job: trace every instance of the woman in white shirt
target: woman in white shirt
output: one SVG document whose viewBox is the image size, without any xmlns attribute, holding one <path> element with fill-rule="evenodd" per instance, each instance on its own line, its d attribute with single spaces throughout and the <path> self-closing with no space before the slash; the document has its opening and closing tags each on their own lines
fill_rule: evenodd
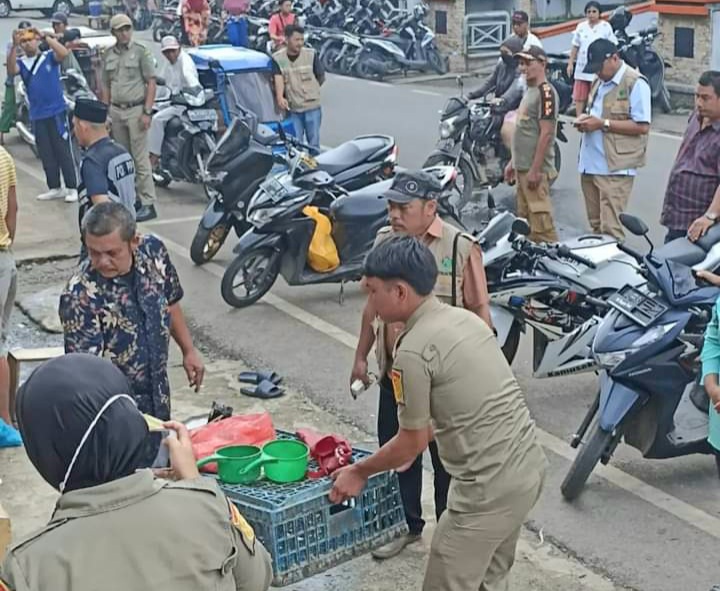
<svg viewBox="0 0 720 591">
<path fill-rule="evenodd" d="M 583 72 L 587 63 L 587 49 L 592 42 L 598 39 L 606 39 L 617 44 L 617 40 L 610 24 L 606 21 L 601 20 L 600 4 L 594 0 L 590 0 L 585 7 L 585 13 L 587 20 L 580 22 L 574 32 L 572 39 L 572 46 L 567 71 L 569 77 L 574 77 L 573 98 L 576 105 L 576 112 L 578 116 L 584 112 L 594 75 Z"/>
</svg>

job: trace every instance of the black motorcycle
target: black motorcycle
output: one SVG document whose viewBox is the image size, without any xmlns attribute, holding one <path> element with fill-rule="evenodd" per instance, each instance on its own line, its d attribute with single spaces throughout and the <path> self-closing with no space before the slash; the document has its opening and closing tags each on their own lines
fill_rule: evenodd
<svg viewBox="0 0 720 591">
<path fill-rule="evenodd" d="M 336 184 L 331 175 L 301 161 L 286 174 L 268 178 L 248 206 L 248 218 L 253 227 L 244 234 L 234 251 L 238 256 L 228 267 L 222 279 L 221 288 L 222 297 L 230 305 L 237 308 L 249 306 L 261 298 L 272 286 L 280 273 L 290 286 L 326 283 L 340 283 L 361 279 L 363 261 L 373 244 L 379 229 L 387 224 L 387 202 L 382 197 L 391 185 L 392 180 L 385 180 L 350 193 Z M 315 205 L 330 218 L 332 226 L 332 238 L 336 246 L 340 263 L 334 270 L 323 272 L 314 271 L 308 264 L 308 251 L 316 225 L 315 220 L 305 215 L 302 210 L 309 205 Z M 453 187 L 456 171 L 451 167 L 437 167 L 428 171 L 437 174 L 447 191 Z M 449 196 L 441 198 L 441 211 L 461 224 L 449 202 Z"/>
<path fill-rule="evenodd" d="M 211 201 L 204 213 L 196 231 L 190 250 L 192 261 L 200 265 L 212 259 L 224 243 L 231 229 L 240 237 L 251 227 L 245 216 L 248 202 L 272 169 L 275 161 L 287 167 L 287 149 L 294 150 L 291 139 L 278 135 L 265 126 L 254 124 L 250 118 L 244 120 L 237 117 L 226 131 L 207 161 L 205 170 L 206 190 L 211 196 Z M 319 169 L 334 175 L 336 183 L 348 190 L 353 190 L 392 176 L 397 160 L 397 147 L 393 138 L 381 135 L 370 135 L 355 138 L 317 156 L 315 160 Z"/>
<path fill-rule="evenodd" d="M 217 129 L 217 111 L 208 104 L 213 96 L 212 92 L 199 87 L 195 89 L 185 89 L 176 95 L 170 95 L 170 89 L 164 86 L 162 79 L 158 79 L 159 88 L 154 108 L 156 112 L 167 106 L 179 106 L 184 108 L 182 114 L 174 117 L 166 123 L 159 164 L 153 172 L 153 180 L 157 186 L 166 187 L 173 181 L 196 183 L 203 183 L 204 162 L 215 147 L 215 133 Z"/>
<path fill-rule="evenodd" d="M 619 7 L 611 14 L 609 21 L 618 40 L 619 51 L 620 55 L 627 64 L 641 72 L 647 79 L 651 89 L 653 102 L 659 106 L 664 113 L 669 113 L 672 109 L 669 92 L 665 82 L 665 68 L 671 67 L 669 63 L 664 60 L 652 46 L 654 41 L 660 34 L 656 27 L 651 27 L 632 34 L 628 33 L 626 29 L 632 19 L 632 13 L 623 7 Z"/>
<path fill-rule="evenodd" d="M 699 453 L 715 455 L 720 471 L 720 456 L 708 442 L 709 399 L 704 389 L 698 382 L 699 358 L 704 332 L 720 290 L 703 281 L 697 281 L 688 265 L 700 263 L 707 254 L 703 248 L 680 239 L 644 256 L 621 244 L 617 246 L 637 259 L 648 282 L 640 287 L 626 286 L 607 299 L 611 310 L 600 323 L 592 347 L 592 352 L 600 369 L 600 390 L 570 444 L 579 451 L 561 486 L 562 495 L 568 500 L 576 499 L 597 462 L 608 463 L 621 440 L 640 451 L 645 458 L 664 459 Z M 621 213 L 621 222 L 633 234 L 647 237 L 648 228 L 640 219 Z M 720 236 L 720 228 L 708 232 L 716 242 Z"/>
<path fill-rule="evenodd" d="M 173 11 L 165 10 L 167 11 L 158 11 L 153 13 L 151 25 L 152 33 L 152 37 L 154 41 L 159 43 L 164 36 L 171 35 L 179 40 L 182 39 L 183 30 L 182 20 L 173 9 Z"/>
<path fill-rule="evenodd" d="M 505 167 L 511 157 L 510 153 L 505 147 L 500 136 L 500 116 L 496 114 L 494 100 L 483 100 L 471 102 L 462 94 L 462 78 L 457 78 L 461 89 L 461 95 L 448 100 L 441 114 L 439 130 L 440 137 L 435 149 L 425 161 L 424 166 L 451 165 L 459 170 L 458 183 L 462 196 L 461 210 L 465 203 L 471 202 L 476 184 L 482 187 L 491 188 L 503 182 Z M 554 147 L 555 168 L 559 172 L 562 164 L 560 148 L 556 140 Z M 562 142 L 568 142 L 563 130 L 564 124 L 561 120 L 557 123 L 557 139 Z"/>
<path fill-rule="evenodd" d="M 547 78 L 558 93 L 559 101 L 559 113 L 567 113 L 573 105 L 573 97 L 572 97 L 574 81 L 567 73 L 567 68 L 569 60 L 569 54 L 565 53 L 556 54 L 548 53 Z"/>
</svg>

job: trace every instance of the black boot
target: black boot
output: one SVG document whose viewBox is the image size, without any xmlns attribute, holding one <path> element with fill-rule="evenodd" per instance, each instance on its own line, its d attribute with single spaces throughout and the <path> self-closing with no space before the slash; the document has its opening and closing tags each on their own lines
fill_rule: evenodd
<svg viewBox="0 0 720 591">
<path fill-rule="evenodd" d="M 157 218 L 157 213 L 153 204 L 148 205 L 142 205 L 138 210 L 136 207 L 136 222 L 143 222 L 151 220 Z"/>
</svg>

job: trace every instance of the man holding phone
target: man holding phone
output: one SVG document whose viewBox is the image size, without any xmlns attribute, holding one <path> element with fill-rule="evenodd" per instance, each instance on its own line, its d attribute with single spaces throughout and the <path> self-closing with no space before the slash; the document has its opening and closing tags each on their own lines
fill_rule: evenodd
<svg viewBox="0 0 720 591">
<path fill-rule="evenodd" d="M 35 142 L 45 173 L 49 191 L 38 195 L 37 200 L 50 200 L 64 198 L 66 202 L 74 202 L 78 200 L 76 171 L 70 141 L 70 134 L 61 76 L 61 65 L 68 55 L 69 51 L 52 33 L 41 33 L 27 21 L 21 21 L 18 30 L 13 31 L 13 42 L 7 57 L 7 69 L 10 76 L 19 75 L 24 83 L 29 103 L 29 116 L 35 137 Z M 46 51 L 40 51 L 40 41 L 45 41 L 50 48 Z M 61 186 L 61 170 L 65 185 L 65 191 Z M 16 55 L 19 47 L 23 56 Z"/>
</svg>

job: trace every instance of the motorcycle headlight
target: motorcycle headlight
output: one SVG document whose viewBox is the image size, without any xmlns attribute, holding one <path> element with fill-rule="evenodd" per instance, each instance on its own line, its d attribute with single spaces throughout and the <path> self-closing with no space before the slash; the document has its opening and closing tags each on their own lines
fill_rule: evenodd
<svg viewBox="0 0 720 591">
<path fill-rule="evenodd" d="M 600 368 L 608 370 L 612 369 L 621 363 L 631 354 L 635 352 L 634 348 L 633 349 L 624 350 L 605 353 L 595 353 L 594 356 L 597 363 Z"/>
<path fill-rule="evenodd" d="M 253 210 L 248 216 L 248 221 L 255 226 L 260 227 L 268 223 L 278 214 L 286 210 L 284 207 L 272 207 L 270 208 L 261 208 Z"/>
<path fill-rule="evenodd" d="M 446 139 L 450 138 L 453 134 L 454 130 L 454 124 L 457 117 L 453 117 L 440 122 L 439 133 L 441 139 Z"/>
</svg>

